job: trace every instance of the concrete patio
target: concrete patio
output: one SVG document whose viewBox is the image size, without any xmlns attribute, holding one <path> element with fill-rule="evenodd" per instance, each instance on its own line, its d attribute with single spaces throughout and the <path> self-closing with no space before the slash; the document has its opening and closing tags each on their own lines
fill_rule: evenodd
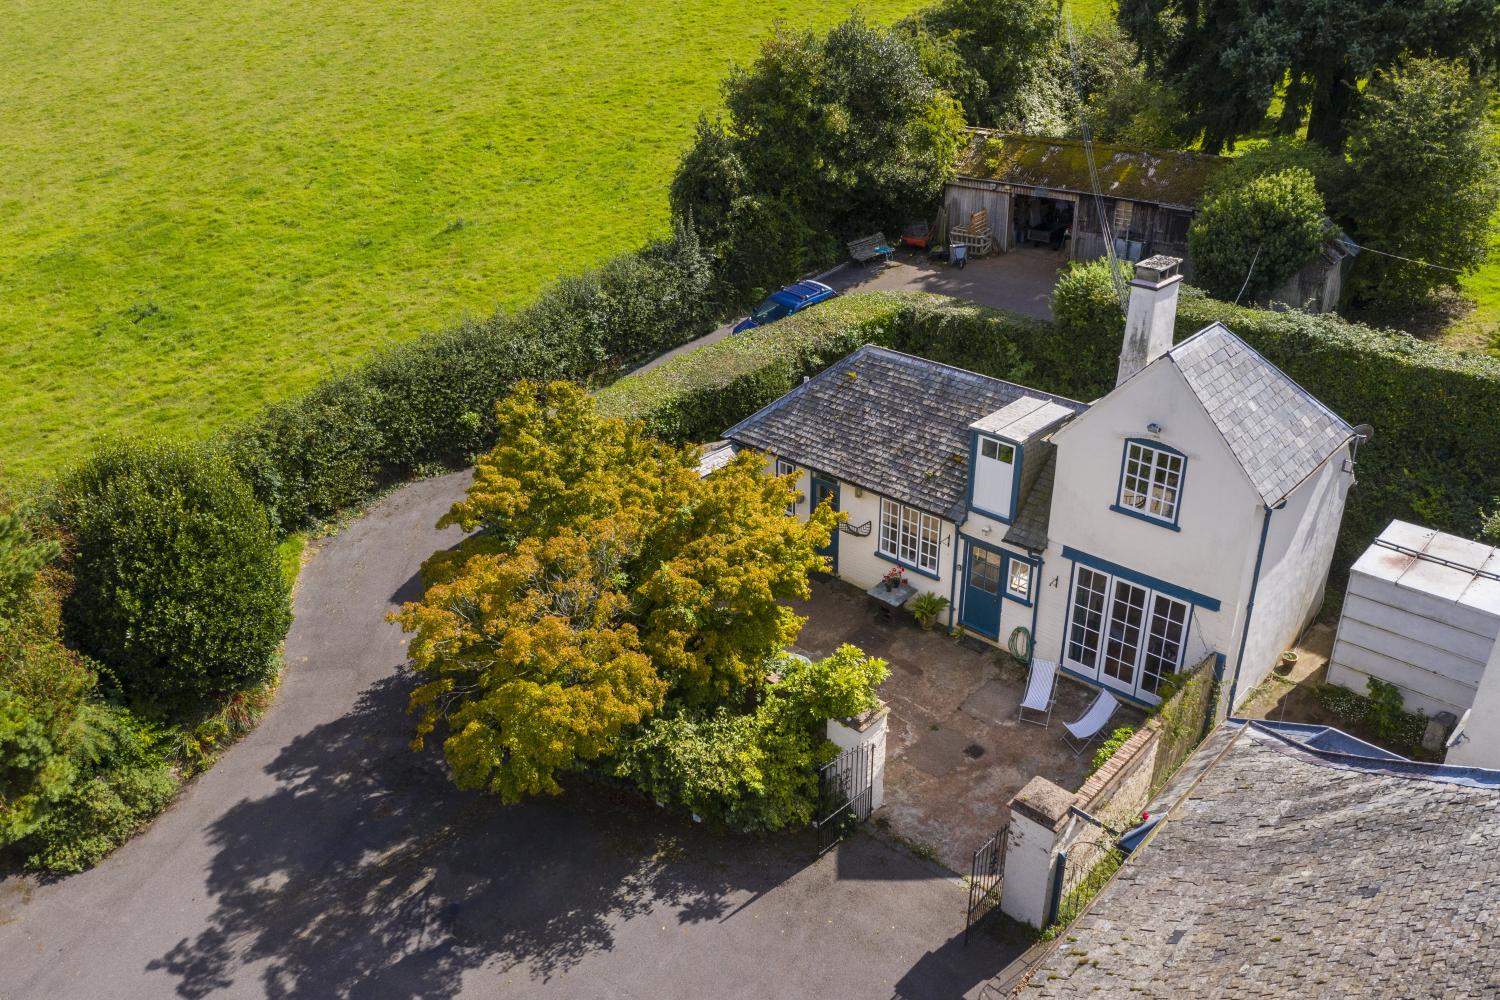
<svg viewBox="0 0 1500 1000">
<path fill-rule="evenodd" d="M 950 296 L 1041 319 L 1051 319 L 1051 293 L 1057 281 L 1060 268 L 1067 262 L 1066 252 L 1030 247 L 970 260 L 964 269 L 930 261 L 924 256 L 900 251 L 889 265 L 874 263 L 862 267 L 846 264 L 825 277 L 825 282 L 842 292 L 871 291 L 918 291 Z"/>
<path fill-rule="evenodd" d="M 858 589 L 835 579 L 814 580 L 812 598 L 794 607 L 808 618 L 796 648 L 815 659 L 848 642 L 888 661 L 891 675 L 880 691 L 891 710 L 884 803 L 875 821 L 908 843 L 931 850 L 938 861 L 956 872 L 968 873 L 972 853 L 1008 819 L 1008 802 L 1033 776 L 1041 775 L 1071 790 L 1081 786 L 1092 754 L 1075 757 L 1062 742 L 1062 721 L 1080 716 L 1095 691 L 1066 677 L 1059 677 L 1056 704 L 1049 728 L 1020 723 L 1016 713 L 1027 673 L 1009 655 L 971 640 L 953 640 L 940 625 L 930 632 L 919 629 L 908 614 L 898 611 L 884 619 L 874 602 Z M 1122 705 L 1109 727 L 1141 724 L 1143 714 Z"/>
</svg>

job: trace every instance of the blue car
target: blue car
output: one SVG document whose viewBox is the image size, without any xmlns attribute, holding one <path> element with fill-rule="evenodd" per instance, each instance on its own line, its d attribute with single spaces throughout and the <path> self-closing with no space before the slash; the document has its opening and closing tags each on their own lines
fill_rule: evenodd
<svg viewBox="0 0 1500 1000">
<path fill-rule="evenodd" d="M 834 289 L 823 283 L 808 279 L 789 285 L 773 293 L 760 303 L 751 314 L 735 326 L 731 332 L 735 333 L 771 323 L 833 297 L 837 294 Z"/>
</svg>

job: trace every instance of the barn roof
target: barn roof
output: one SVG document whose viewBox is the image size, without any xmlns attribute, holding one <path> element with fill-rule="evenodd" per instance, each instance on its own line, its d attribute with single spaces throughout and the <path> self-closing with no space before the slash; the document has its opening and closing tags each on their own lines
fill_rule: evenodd
<svg viewBox="0 0 1500 1000">
<path fill-rule="evenodd" d="M 1042 138 L 971 128 L 968 145 L 956 169 L 960 177 L 1087 194 L 1094 192 L 1082 140 Z M 1170 150 L 1148 149 L 1095 142 L 1093 146 L 1101 195 L 1186 209 L 1197 208 L 1208 180 L 1229 162 L 1224 157 Z"/>
</svg>

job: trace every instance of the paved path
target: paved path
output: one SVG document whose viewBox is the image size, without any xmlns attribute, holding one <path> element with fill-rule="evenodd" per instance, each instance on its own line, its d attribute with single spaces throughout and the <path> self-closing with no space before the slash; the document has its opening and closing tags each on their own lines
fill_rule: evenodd
<svg viewBox="0 0 1500 1000">
<path fill-rule="evenodd" d="M 1003 255 L 973 260 L 962 270 L 904 252 L 898 253 L 893 264 L 858 267 L 846 263 L 816 277 L 840 292 L 879 291 L 917 291 L 950 296 L 1040 319 L 1051 319 L 1051 294 L 1066 258 L 1062 252 L 1036 248 L 1020 248 Z M 644 371 L 729 335 L 738 318 L 708 334 L 666 353 L 638 369 Z"/>
<path fill-rule="evenodd" d="M 406 749 L 404 638 L 382 615 L 418 592 L 416 569 L 430 552 L 460 537 L 431 527 L 465 485 L 465 473 L 409 485 L 316 549 L 301 578 L 283 688 L 261 726 L 190 787 L 149 829 L 90 872 L 45 884 L 19 877 L 0 883 L 0 996 L 7 1000 L 129 1000 L 166 997 L 407 998 L 448 996 L 618 998 L 930 998 L 971 996 L 1014 955 L 989 941 L 960 945 L 965 892 L 950 873 L 861 835 L 814 865 L 807 839 L 741 840 L 710 836 L 625 797 L 592 791 L 511 808 L 452 788 L 435 759 Z"/>
</svg>

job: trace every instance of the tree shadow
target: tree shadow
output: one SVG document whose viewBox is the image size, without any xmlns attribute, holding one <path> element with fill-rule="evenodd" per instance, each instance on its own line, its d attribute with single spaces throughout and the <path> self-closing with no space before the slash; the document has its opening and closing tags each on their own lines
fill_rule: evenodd
<svg viewBox="0 0 1500 1000">
<path fill-rule="evenodd" d="M 404 708 L 412 680 L 403 672 L 370 686 L 350 713 L 294 739 L 266 768 L 282 786 L 268 797 L 243 800 L 221 817 L 208 831 L 216 849 L 207 884 L 218 904 L 206 927 L 146 966 L 178 977 L 177 994 L 194 999 L 227 987 L 252 966 L 268 997 L 446 997 L 458 992 L 464 972 L 482 967 L 517 971 L 542 981 L 570 968 L 592 952 L 611 949 L 618 924 L 659 907 L 671 907 L 681 923 L 721 920 L 733 907 L 730 894 L 765 893 L 804 866 L 811 853 L 682 827 L 637 800 L 593 785 L 576 790 L 563 800 L 509 806 L 453 788 L 436 753 L 412 753 Z M 758 863 L 725 865 L 722 858 L 750 856 Z"/>
</svg>

